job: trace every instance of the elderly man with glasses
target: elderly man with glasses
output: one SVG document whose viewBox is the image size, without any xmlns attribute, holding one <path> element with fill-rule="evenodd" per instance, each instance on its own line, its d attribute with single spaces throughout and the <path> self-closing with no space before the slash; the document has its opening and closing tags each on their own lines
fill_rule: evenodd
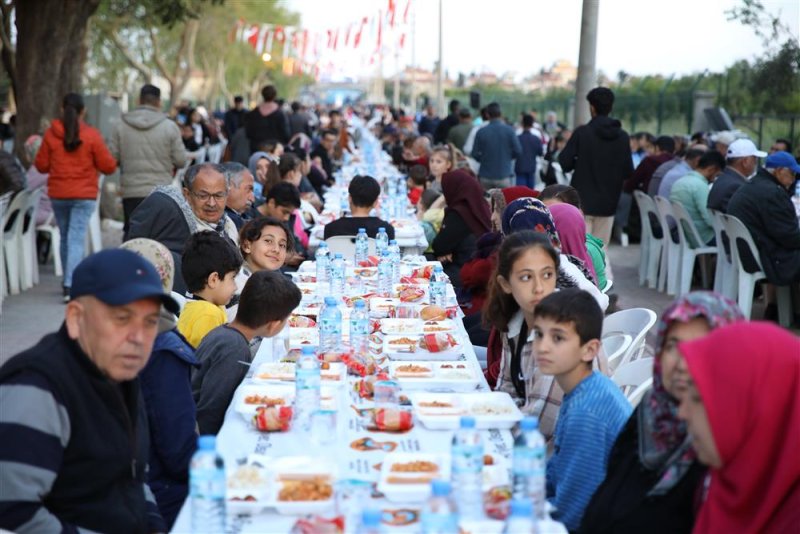
<svg viewBox="0 0 800 534">
<path fill-rule="evenodd" d="M 182 188 L 171 186 L 159 186 L 135 209 L 131 216 L 129 229 L 124 239 L 128 240 L 140 237 L 148 238 L 161 242 L 171 251 L 175 264 L 174 291 L 183 294 L 187 288 L 180 273 L 181 258 L 186 240 L 194 233 L 207 230 L 215 231 L 230 241 L 232 246 L 238 247 L 238 234 L 235 223 L 225 214 L 226 203 L 230 189 L 230 184 L 224 168 L 220 165 L 212 163 L 204 163 L 190 167 L 185 174 Z"/>
</svg>

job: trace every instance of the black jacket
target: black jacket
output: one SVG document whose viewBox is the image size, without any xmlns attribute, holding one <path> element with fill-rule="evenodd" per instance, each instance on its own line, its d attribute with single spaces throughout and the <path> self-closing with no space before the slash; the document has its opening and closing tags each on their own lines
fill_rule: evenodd
<svg viewBox="0 0 800 534">
<path fill-rule="evenodd" d="M 622 129 L 619 121 L 606 116 L 596 116 L 588 124 L 577 127 L 559 156 L 559 163 L 565 173 L 574 170 L 571 185 L 580 193 L 584 214 L 591 216 L 611 216 L 615 214 L 624 181 L 629 178 L 633 171 L 633 165 L 630 150 L 628 134 Z"/>
<path fill-rule="evenodd" d="M 639 458 L 638 420 L 641 403 L 631 416 L 618 437 L 610 454 L 606 478 L 597 489 L 585 511 L 579 531 L 580 534 L 659 534 L 689 534 L 693 528 L 695 495 L 706 469 L 696 462 L 670 492 L 662 496 L 648 498 L 647 494 L 658 481 L 660 473 L 648 469 L 641 464 Z"/>
<path fill-rule="evenodd" d="M 774 176 L 761 167 L 751 181 L 739 188 L 730 200 L 728 206 L 728 214 L 739 218 L 749 230 L 758 249 L 763 269 L 769 282 L 778 285 L 787 285 L 800 280 L 800 229 L 794 207 L 789 192 L 779 184 Z"/>
<path fill-rule="evenodd" d="M 444 217 L 440 231 L 431 244 L 434 257 L 439 257 L 452 254 L 452 262 L 444 264 L 443 269 L 456 289 L 462 288 L 460 272 L 462 266 L 472 258 L 476 249 L 477 238 L 461 216 L 455 210 L 447 210 Z"/>
<path fill-rule="evenodd" d="M 747 183 L 746 178 L 732 168 L 727 167 L 714 181 L 708 196 L 707 205 L 708 209 L 716 210 L 727 214 L 729 201 L 739 188 Z"/>
<path fill-rule="evenodd" d="M 265 116 L 261 115 L 258 107 L 245 114 L 244 121 L 244 125 L 248 139 L 250 140 L 250 149 L 251 153 L 259 150 L 259 146 L 264 142 L 270 140 L 274 140 L 286 145 L 290 138 L 290 130 L 288 118 L 284 112 L 279 108 L 273 112 Z"/>
</svg>

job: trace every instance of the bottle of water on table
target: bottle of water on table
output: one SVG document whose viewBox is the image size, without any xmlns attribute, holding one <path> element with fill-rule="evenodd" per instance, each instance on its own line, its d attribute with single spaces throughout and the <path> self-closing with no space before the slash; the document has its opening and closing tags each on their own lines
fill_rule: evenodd
<svg viewBox="0 0 800 534">
<path fill-rule="evenodd" d="M 483 519 L 482 469 L 483 465 L 483 445 L 480 433 L 475 427 L 475 418 L 470 416 L 462 416 L 460 422 L 460 428 L 456 432 L 453 438 L 451 451 L 452 473 L 452 483 L 454 490 L 454 498 L 461 518 L 474 519 Z"/>
<path fill-rule="evenodd" d="M 338 302 L 336 298 L 331 296 L 326 296 L 324 302 L 324 306 L 321 310 L 319 316 L 319 337 L 320 351 L 334 351 L 341 345 L 342 317 L 342 313 L 338 306 Z"/>
<path fill-rule="evenodd" d="M 355 242 L 355 265 L 358 266 L 362 262 L 367 260 L 369 255 L 369 243 L 365 228 L 359 228 L 358 231 Z"/>
<path fill-rule="evenodd" d="M 390 240 L 389 242 L 388 249 L 393 270 L 392 275 L 393 283 L 400 283 L 401 250 L 396 240 Z"/>
<path fill-rule="evenodd" d="M 356 354 L 363 355 L 367 353 L 368 349 L 369 323 L 369 317 L 364 300 L 359 300 L 354 303 L 354 308 L 350 315 L 349 324 L 349 334 L 351 347 Z"/>
<path fill-rule="evenodd" d="M 536 521 L 532 516 L 532 508 L 531 501 L 526 499 L 515 499 L 511 500 L 510 510 L 510 514 L 507 520 L 504 532 L 506 534 L 534 534 L 537 532 Z"/>
<path fill-rule="evenodd" d="M 434 480 L 431 485 L 432 491 L 432 495 L 422 512 L 421 518 L 422 526 L 422 532 L 425 534 L 456 534 L 459 532 L 457 508 L 451 497 L 451 484 L 444 480 Z"/>
<path fill-rule="evenodd" d="M 330 256 L 330 251 L 327 244 L 324 241 L 320 243 L 315 255 L 316 269 L 316 278 L 317 284 L 326 284 L 329 280 L 329 268 L 331 259 Z"/>
<path fill-rule="evenodd" d="M 311 415 L 320 409 L 320 395 L 321 379 L 319 362 L 313 347 L 306 346 L 297 360 L 295 367 L 295 411 L 294 420 L 299 430 L 310 431 Z"/>
<path fill-rule="evenodd" d="M 388 236 L 384 227 L 379 227 L 378 232 L 375 239 L 376 241 L 376 252 L 379 257 L 382 256 L 383 252 L 387 250 L 389 241 Z"/>
<path fill-rule="evenodd" d="M 444 308 L 446 307 L 446 282 L 444 273 L 441 265 L 436 265 L 431 276 L 429 283 L 430 304 Z"/>
<path fill-rule="evenodd" d="M 513 485 L 513 499 L 525 499 L 531 502 L 536 517 L 539 521 L 544 518 L 545 500 L 546 496 L 545 489 L 546 445 L 544 438 L 538 429 L 538 420 L 534 417 L 525 417 L 520 424 L 520 432 L 516 438 L 514 444 L 512 465 Z"/>
<path fill-rule="evenodd" d="M 337 253 L 331 263 L 330 272 L 330 295 L 340 298 L 344 295 L 345 286 L 346 266 L 342 254 Z"/>
<path fill-rule="evenodd" d="M 198 437 L 198 448 L 191 460 L 189 477 L 191 505 L 191 528 L 194 533 L 216 533 L 225 532 L 225 502 L 226 480 L 224 463 L 221 457 L 216 452 L 216 437 L 212 435 Z"/>
<path fill-rule="evenodd" d="M 382 297 L 390 297 L 392 292 L 392 282 L 393 268 L 390 256 L 388 250 L 384 250 L 381 255 L 378 267 L 378 291 Z"/>
</svg>

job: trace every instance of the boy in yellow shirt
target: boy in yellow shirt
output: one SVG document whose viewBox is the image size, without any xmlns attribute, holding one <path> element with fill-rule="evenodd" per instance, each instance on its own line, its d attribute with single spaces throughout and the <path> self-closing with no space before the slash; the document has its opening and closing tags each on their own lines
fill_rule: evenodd
<svg viewBox="0 0 800 534">
<path fill-rule="evenodd" d="M 224 238 L 212 231 L 203 231 L 192 235 L 187 242 L 182 257 L 181 271 L 188 290 L 194 296 L 194 300 L 189 300 L 182 311 L 177 326 L 179 331 L 193 347 L 197 348 L 206 334 L 216 327 L 226 323 L 227 319 L 224 306 L 228 303 L 236 291 L 235 277 L 240 270 L 243 260 L 238 250 Z"/>
</svg>

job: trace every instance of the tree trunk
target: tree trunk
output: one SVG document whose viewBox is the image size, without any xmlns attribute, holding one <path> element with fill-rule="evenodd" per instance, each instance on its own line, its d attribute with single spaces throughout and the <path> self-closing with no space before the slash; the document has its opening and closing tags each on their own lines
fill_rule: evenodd
<svg viewBox="0 0 800 534">
<path fill-rule="evenodd" d="M 24 161 L 24 141 L 30 135 L 41 132 L 41 122 L 43 118 L 50 119 L 58 116 L 61 100 L 66 93 L 80 91 L 83 68 L 87 52 L 85 38 L 89 18 L 96 10 L 101 0 L 27 0 L 16 3 L 17 42 L 16 53 L 16 94 L 17 111 L 15 145 L 15 154 Z"/>
</svg>

